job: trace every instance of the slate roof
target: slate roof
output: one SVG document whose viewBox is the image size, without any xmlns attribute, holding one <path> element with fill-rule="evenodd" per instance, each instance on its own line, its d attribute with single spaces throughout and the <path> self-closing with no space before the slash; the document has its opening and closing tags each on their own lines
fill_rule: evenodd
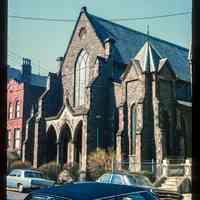
<svg viewBox="0 0 200 200">
<path fill-rule="evenodd" d="M 185 81 L 190 81 L 190 74 L 188 64 L 188 49 L 182 47 L 177 45 L 148 35 L 131 29 L 115 23 L 109 21 L 98 17 L 89 13 L 86 13 L 96 32 L 101 41 L 104 42 L 107 38 L 111 38 L 115 40 L 114 47 L 114 53 L 113 57 L 115 61 L 119 63 L 128 64 L 130 60 L 134 58 L 139 51 L 144 45 L 148 38 L 149 41 L 160 54 L 163 58 L 167 58 L 169 62 L 173 69 L 172 69 L 176 75 L 178 79 Z"/>
<path fill-rule="evenodd" d="M 30 84 L 34 86 L 42 87 L 46 87 L 47 79 L 47 78 L 48 77 L 39 75 L 33 74 L 31 74 L 31 77 Z M 20 82 L 23 82 L 22 73 L 19 69 L 8 67 L 7 74 L 8 81 L 9 80 L 16 80 Z"/>
</svg>

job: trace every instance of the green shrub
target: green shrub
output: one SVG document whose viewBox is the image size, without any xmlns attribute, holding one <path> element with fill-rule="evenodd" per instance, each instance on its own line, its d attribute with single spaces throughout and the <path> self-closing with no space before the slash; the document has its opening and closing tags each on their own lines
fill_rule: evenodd
<svg viewBox="0 0 200 200">
<path fill-rule="evenodd" d="M 111 171 L 112 169 L 112 159 L 114 159 L 114 155 L 115 155 L 113 151 L 111 150 L 105 151 L 107 150 L 100 149 L 98 149 L 94 152 L 90 153 L 88 157 L 87 174 L 87 179 L 91 180 L 95 180 L 99 177 L 106 172 Z"/>
<path fill-rule="evenodd" d="M 40 166 L 38 169 L 43 172 L 46 177 L 52 180 L 55 180 L 56 182 L 59 173 L 60 173 L 62 169 L 61 166 L 56 163 L 56 161 L 52 161 L 52 162 L 47 163 Z"/>
<path fill-rule="evenodd" d="M 15 169 L 28 169 L 32 168 L 32 164 L 28 161 L 22 162 L 24 161 L 18 160 L 14 161 L 10 164 L 10 170 Z"/>
</svg>

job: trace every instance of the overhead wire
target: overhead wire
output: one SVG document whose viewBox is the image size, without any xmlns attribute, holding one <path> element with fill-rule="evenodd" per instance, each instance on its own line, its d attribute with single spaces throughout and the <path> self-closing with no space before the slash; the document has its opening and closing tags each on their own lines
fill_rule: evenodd
<svg viewBox="0 0 200 200">
<path fill-rule="evenodd" d="M 153 16 L 142 17 L 130 18 L 115 18 L 109 20 L 111 21 L 125 21 L 142 20 L 151 19 L 164 18 L 169 17 L 180 16 L 187 15 L 193 13 L 190 11 L 186 11 L 188 12 L 182 12 L 169 14 Z M 78 20 L 74 19 L 64 19 L 52 18 L 36 17 L 23 16 L 13 15 L 9 15 L 8 17 L 10 18 L 26 20 L 38 21 L 42 21 L 57 22 L 75 22 Z"/>
<path fill-rule="evenodd" d="M 132 18 L 118 18 L 110 19 L 110 21 L 127 21 L 140 20 L 153 19 L 162 18 L 178 16 L 189 15 L 193 12 L 189 11 L 186 11 L 188 12 L 182 12 L 169 14 L 153 16 L 142 17 Z M 52 18 L 34 17 L 29 17 L 14 15 L 10 15 L 7 17 L 12 18 L 26 20 L 44 21 L 57 22 L 75 22 L 78 20 L 74 19 L 60 19 Z M 63 76 L 72 76 L 70 75 L 75 73 L 73 72 L 69 72 L 67 73 L 68 74 L 64 73 Z M 42 67 L 40 66 L 40 68 L 48 72 L 50 71 L 46 69 L 45 70 L 44 66 Z M 39 65 L 34 62 L 32 63 L 37 65 Z M 22 58 L 24 57 L 20 56 L 18 56 Z M 83 69 L 82 67 L 81 69 Z"/>
<path fill-rule="evenodd" d="M 8 53 L 9 53 L 14 56 L 17 57 L 19 58 L 17 59 L 21 59 L 20 60 L 24 58 L 25 57 L 21 56 L 18 54 L 14 52 L 9 50 Z M 49 70 L 44 67 L 40 65 L 39 67 L 43 70 L 47 72 L 49 72 Z M 34 62 L 32 58 L 31 61 L 34 65 L 38 66 L 38 65 L 35 61 Z"/>
</svg>

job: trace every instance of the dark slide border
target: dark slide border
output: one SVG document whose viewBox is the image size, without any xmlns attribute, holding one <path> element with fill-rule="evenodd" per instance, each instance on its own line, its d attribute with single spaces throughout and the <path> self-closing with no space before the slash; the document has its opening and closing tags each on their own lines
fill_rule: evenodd
<svg viewBox="0 0 200 200">
<path fill-rule="evenodd" d="M 8 8 L 8 1 L 6 0 L 0 0 L 0 27 L 1 25 L 0 34 L 0 199 L 2 200 L 6 199 L 6 162 L 7 164 L 6 153 L 7 147 L 6 136 L 7 122 L 6 124 L 7 108 L 7 97 L 6 93 L 7 87 L 7 28 Z"/>
</svg>

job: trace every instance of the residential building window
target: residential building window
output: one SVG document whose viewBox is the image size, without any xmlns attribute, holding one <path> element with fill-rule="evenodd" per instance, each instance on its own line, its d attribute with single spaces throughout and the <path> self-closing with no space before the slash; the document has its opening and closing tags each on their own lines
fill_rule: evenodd
<svg viewBox="0 0 200 200">
<path fill-rule="evenodd" d="M 136 107 L 133 105 L 131 109 L 131 151 L 132 155 L 135 155 L 136 151 L 135 153 L 136 145 Z"/>
<path fill-rule="evenodd" d="M 20 129 L 15 129 L 14 132 L 14 149 L 19 150 L 20 150 Z"/>
<path fill-rule="evenodd" d="M 8 119 L 12 119 L 13 109 L 12 103 L 9 103 L 8 115 Z"/>
<path fill-rule="evenodd" d="M 6 147 L 11 148 L 11 130 L 8 130 L 7 132 L 7 136 L 8 144 L 7 142 L 8 146 Z"/>
<path fill-rule="evenodd" d="M 20 117 L 20 103 L 18 99 L 16 102 L 15 113 L 15 117 L 18 118 Z"/>
<path fill-rule="evenodd" d="M 89 69 L 89 55 L 86 50 L 82 50 L 79 55 L 77 59 L 75 70 L 75 106 L 79 106 L 84 104 L 85 102 L 85 90 L 88 83 Z"/>
</svg>

